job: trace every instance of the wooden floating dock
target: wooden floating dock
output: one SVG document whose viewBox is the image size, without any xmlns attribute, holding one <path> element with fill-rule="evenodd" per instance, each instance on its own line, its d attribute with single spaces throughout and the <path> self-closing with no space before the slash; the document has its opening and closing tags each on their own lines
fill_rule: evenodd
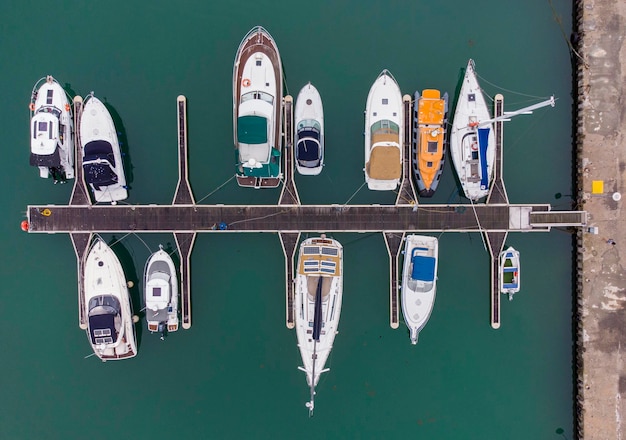
<svg viewBox="0 0 626 440">
<path fill-rule="evenodd" d="M 179 178 L 171 205 L 93 205 L 83 176 L 80 148 L 80 124 L 82 101 L 81 97 L 75 97 L 76 157 L 76 177 L 69 205 L 30 205 L 27 210 L 30 233 L 69 233 L 78 260 L 79 320 L 80 328 L 86 328 L 83 282 L 84 264 L 93 233 L 152 233 L 169 232 L 174 234 L 180 256 L 182 325 L 186 330 L 191 327 L 190 257 L 197 233 L 272 232 L 278 234 L 285 257 L 286 291 L 286 326 L 294 328 L 294 261 L 301 232 L 382 232 L 390 260 L 390 327 L 399 328 L 400 253 L 406 232 L 478 232 L 483 234 L 491 259 L 491 324 L 493 328 L 500 328 L 500 303 L 498 257 L 509 231 L 546 232 L 553 226 L 585 226 L 587 219 L 585 211 L 553 212 L 549 204 L 509 204 L 502 176 L 502 121 L 496 122 L 496 159 L 494 184 L 485 204 L 418 204 L 412 180 L 411 159 L 411 98 L 404 96 L 405 126 L 403 175 L 395 205 L 301 205 L 294 179 L 294 151 L 293 99 L 286 95 L 282 111 L 285 123 L 283 187 L 278 205 L 196 205 L 188 176 L 188 160 L 186 98 L 180 95 L 177 100 Z M 503 101 L 500 94 L 495 101 L 495 116 L 503 113 Z M 215 228 L 219 223 L 227 228 Z"/>
</svg>

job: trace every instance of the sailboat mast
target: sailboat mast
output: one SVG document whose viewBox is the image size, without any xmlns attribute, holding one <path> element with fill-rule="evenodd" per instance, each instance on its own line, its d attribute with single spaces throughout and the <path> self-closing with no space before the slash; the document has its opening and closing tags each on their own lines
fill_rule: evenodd
<svg viewBox="0 0 626 440">
<path fill-rule="evenodd" d="M 507 120 L 512 117 L 521 114 L 530 113 L 534 110 L 548 106 L 548 105 L 554 107 L 555 105 L 555 99 L 553 95 L 549 99 L 539 103 L 511 112 L 506 112 L 501 116 L 491 119 L 482 121 L 477 125 L 480 127 L 486 125 L 503 120 Z"/>
<path fill-rule="evenodd" d="M 309 409 L 309 416 L 312 417 L 314 408 L 315 382 L 315 370 L 317 357 L 316 346 L 320 339 L 322 323 L 322 278 L 320 275 L 318 281 L 315 298 L 314 311 L 313 333 L 312 338 L 313 338 L 314 346 L 312 357 L 313 363 L 311 380 L 310 385 L 310 400 L 306 405 Z"/>
</svg>

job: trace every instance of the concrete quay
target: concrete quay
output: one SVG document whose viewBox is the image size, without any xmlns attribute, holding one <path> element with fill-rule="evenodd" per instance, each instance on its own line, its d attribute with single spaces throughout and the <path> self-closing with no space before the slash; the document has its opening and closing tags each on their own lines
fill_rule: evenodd
<svg viewBox="0 0 626 440">
<path fill-rule="evenodd" d="M 592 440 L 626 439 L 626 361 L 626 312 L 626 278 L 623 273 L 626 262 L 626 220 L 623 212 L 626 200 L 626 160 L 625 127 L 626 48 L 624 41 L 626 26 L 626 2 L 610 0 L 576 0 L 574 4 L 574 27 L 572 55 L 576 68 L 575 72 L 577 101 L 576 116 L 576 154 L 575 175 L 579 208 L 588 211 L 588 227 L 577 232 L 576 302 L 574 306 L 574 324 L 577 331 L 575 355 L 576 383 L 574 437 Z"/>
</svg>

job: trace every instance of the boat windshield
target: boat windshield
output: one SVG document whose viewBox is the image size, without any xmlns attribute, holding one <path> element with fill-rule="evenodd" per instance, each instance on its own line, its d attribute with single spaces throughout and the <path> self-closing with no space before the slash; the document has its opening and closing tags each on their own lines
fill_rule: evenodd
<svg viewBox="0 0 626 440">
<path fill-rule="evenodd" d="M 256 99 L 264 101 L 273 106 L 274 98 L 271 94 L 265 92 L 259 91 L 254 91 L 246 93 L 241 96 L 240 103 L 243 103 L 252 100 Z"/>
</svg>

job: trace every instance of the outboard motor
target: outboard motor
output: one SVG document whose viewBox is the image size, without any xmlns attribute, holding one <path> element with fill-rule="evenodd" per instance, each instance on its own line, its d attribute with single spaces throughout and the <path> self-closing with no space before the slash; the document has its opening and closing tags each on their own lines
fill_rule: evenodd
<svg viewBox="0 0 626 440">
<path fill-rule="evenodd" d="M 166 332 L 166 323 L 162 322 L 159 322 L 158 327 L 158 331 L 161 335 L 160 338 L 161 340 L 165 340 Z"/>
</svg>

